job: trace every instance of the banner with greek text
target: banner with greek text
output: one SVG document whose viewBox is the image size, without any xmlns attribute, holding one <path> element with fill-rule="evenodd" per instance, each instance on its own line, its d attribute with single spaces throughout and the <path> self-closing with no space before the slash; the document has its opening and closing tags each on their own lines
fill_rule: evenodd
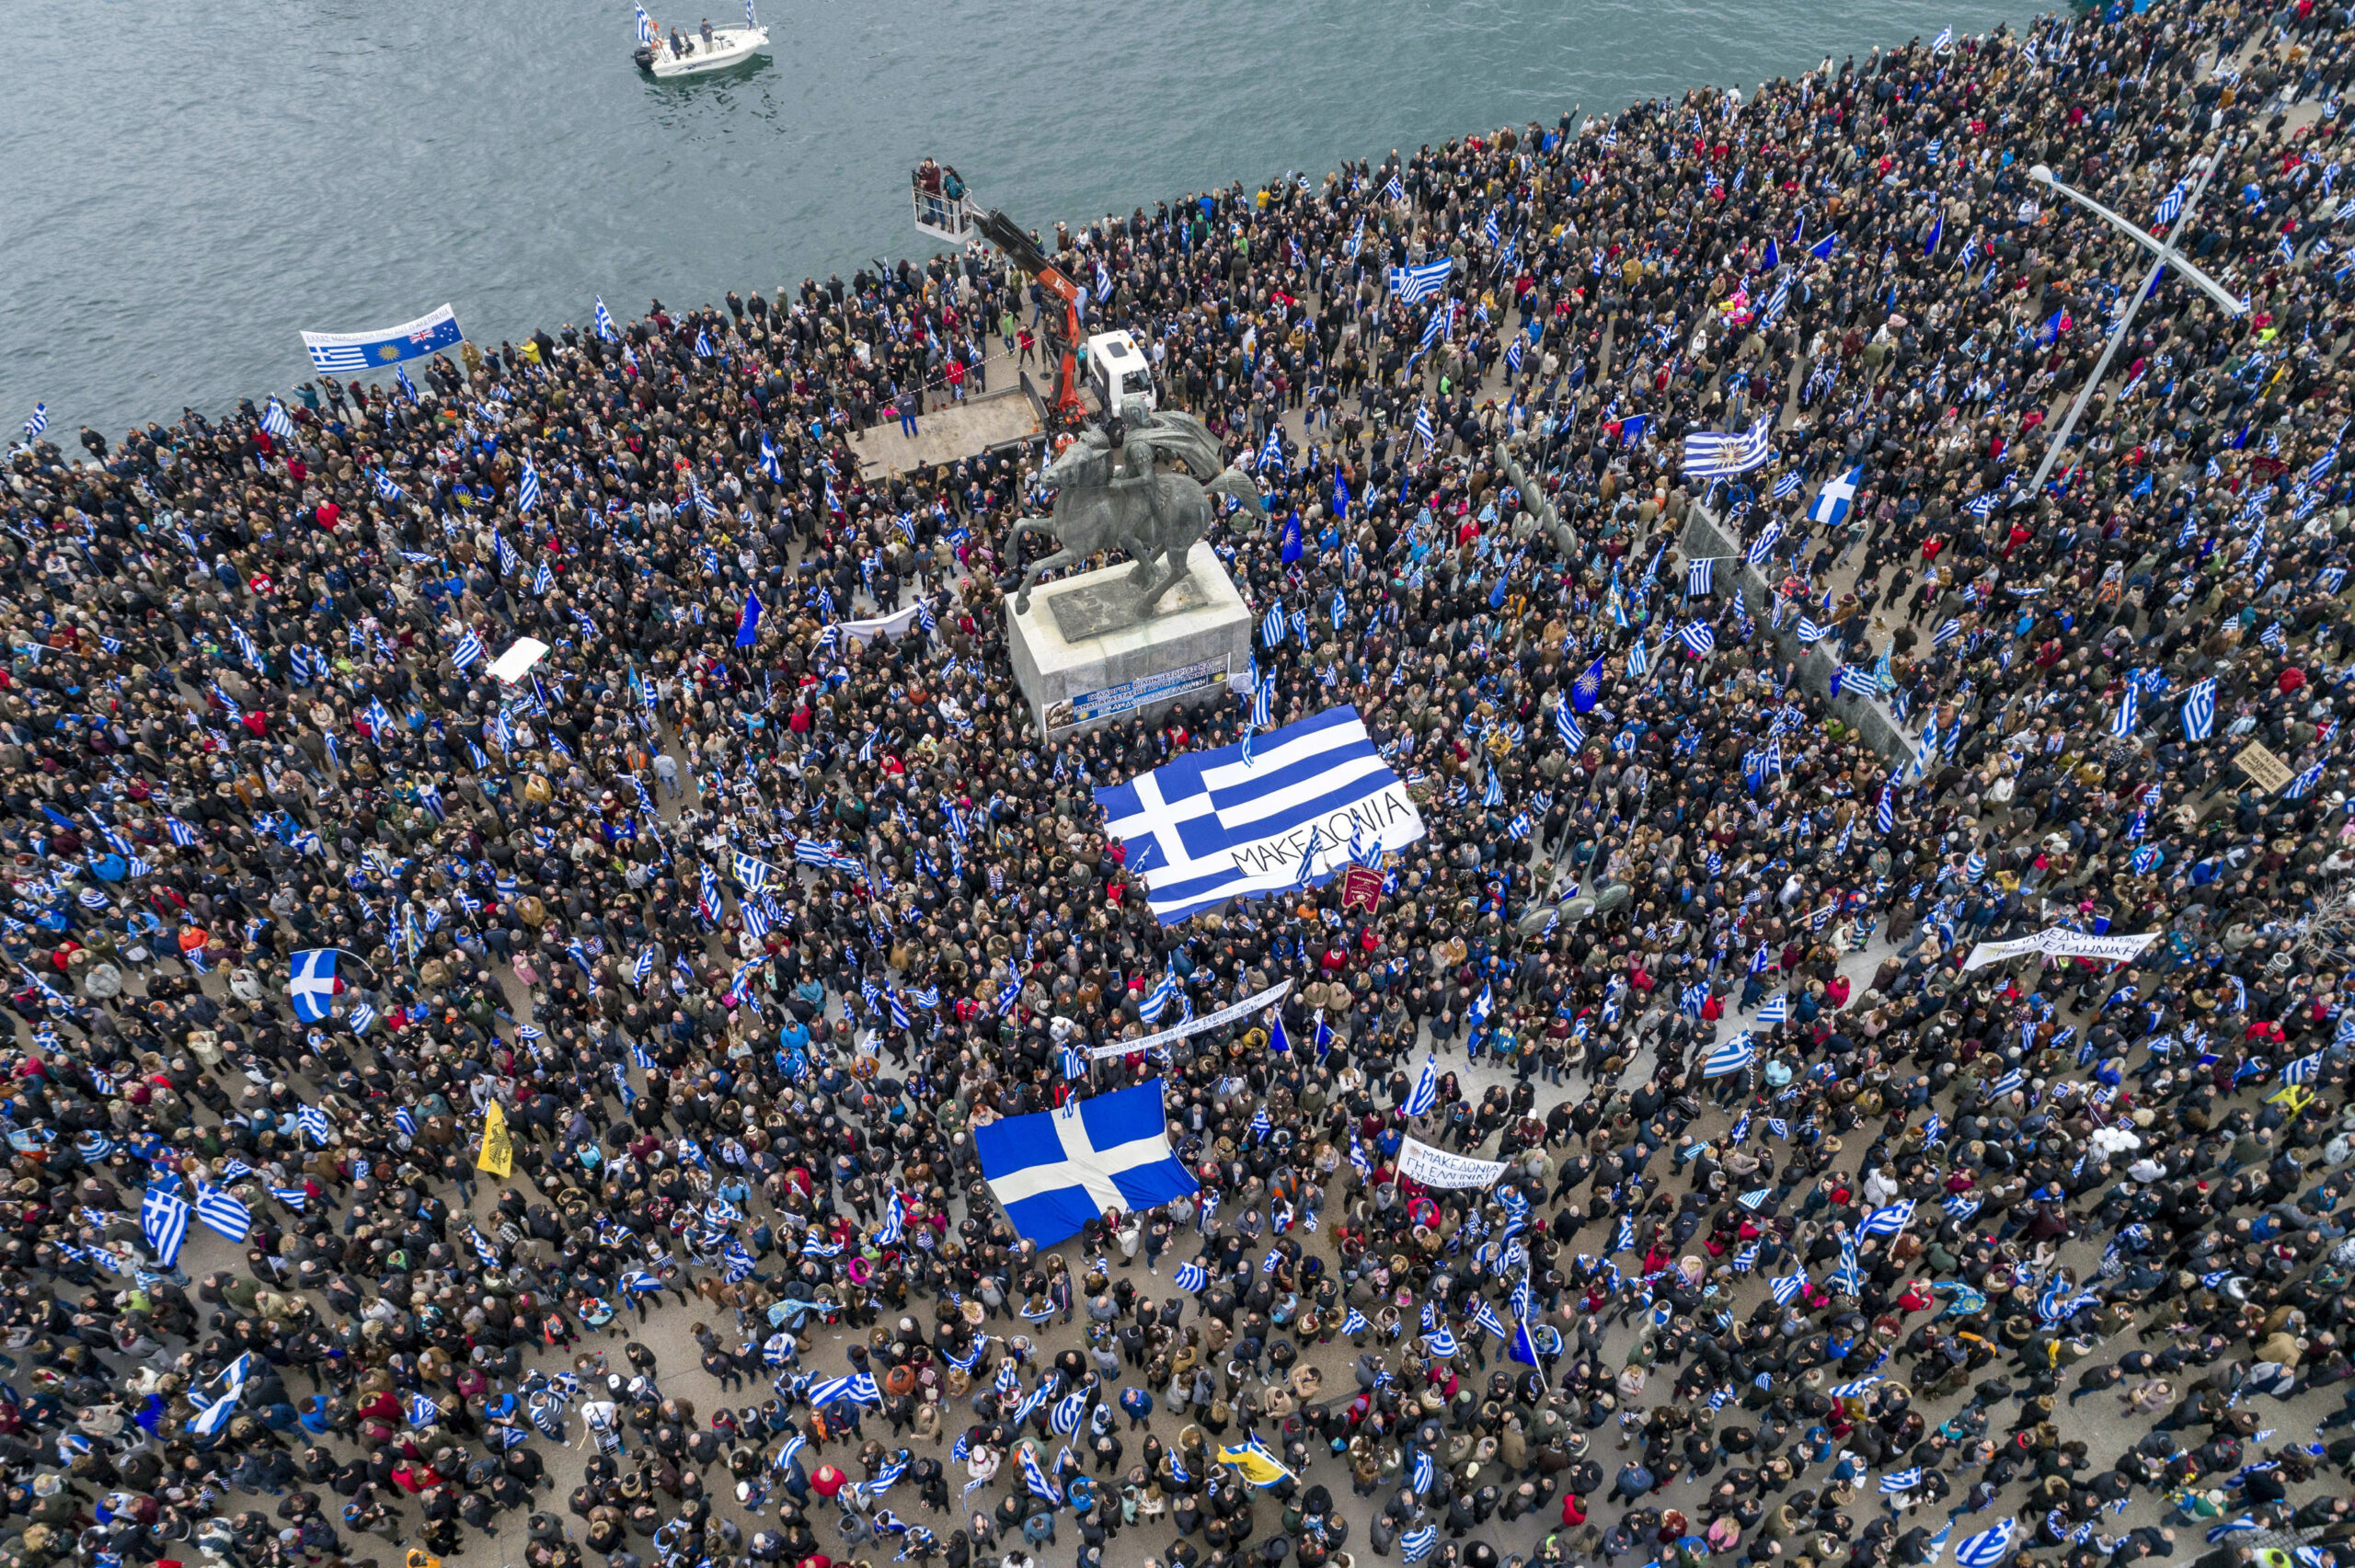
<svg viewBox="0 0 2355 1568">
<path fill-rule="evenodd" d="M 1088 1055 L 1095 1059 L 1103 1059 L 1161 1048 L 1197 1034 L 1226 1024 L 1280 1001 L 1291 990 L 1292 981 L 1288 980 L 1211 1013 L 1200 1016 L 1160 1033 L 1135 1041 L 1115 1041 L 1091 1047 Z"/>
<path fill-rule="evenodd" d="M 2055 927 L 2028 937 L 1977 944 L 1964 961 L 1963 969 L 1969 971 L 2032 953 L 2065 957 L 2078 957 L 2111 962 L 2129 962 L 2159 939 L 2161 933 L 2152 933 L 2131 935 L 2096 935 Z"/>
<path fill-rule="evenodd" d="M 1510 1162 L 1481 1161 L 1449 1153 L 1409 1137 L 1403 1141 L 1397 1163 L 1399 1174 L 1430 1186 L 1447 1188 L 1484 1187 L 1492 1185 L 1510 1168 Z"/>
</svg>

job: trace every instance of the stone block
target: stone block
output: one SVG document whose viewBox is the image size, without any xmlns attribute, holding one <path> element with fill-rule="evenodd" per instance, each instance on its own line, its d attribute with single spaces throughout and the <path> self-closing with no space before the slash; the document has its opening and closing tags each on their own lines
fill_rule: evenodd
<svg viewBox="0 0 2355 1568">
<path fill-rule="evenodd" d="M 1132 624 L 1128 581 L 1134 564 L 1127 562 L 1033 588 L 1028 612 L 1017 615 L 1011 595 L 1005 601 L 1012 665 L 1039 731 L 1051 739 L 1074 735 L 1134 713 L 1154 717 L 1184 701 L 1215 699 L 1223 686 L 1247 686 L 1251 643 L 1257 618 L 1209 544 L 1197 542 L 1189 553 L 1189 578 L 1165 593 L 1151 618 Z"/>
</svg>

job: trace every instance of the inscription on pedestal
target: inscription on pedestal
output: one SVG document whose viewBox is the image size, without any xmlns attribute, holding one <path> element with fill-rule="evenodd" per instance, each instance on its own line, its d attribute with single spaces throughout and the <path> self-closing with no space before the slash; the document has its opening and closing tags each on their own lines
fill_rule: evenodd
<svg viewBox="0 0 2355 1568">
<path fill-rule="evenodd" d="M 1145 624 L 1206 606 L 1212 601 L 1205 586 L 1191 578 L 1182 579 L 1163 594 L 1149 618 L 1141 619 L 1138 611 L 1138 595 L 1124 569 L 1118 578 L 1054 594 L 1047 605 L 1063 639 L 1076 643 L 1116 629 Z"/>
</svg>

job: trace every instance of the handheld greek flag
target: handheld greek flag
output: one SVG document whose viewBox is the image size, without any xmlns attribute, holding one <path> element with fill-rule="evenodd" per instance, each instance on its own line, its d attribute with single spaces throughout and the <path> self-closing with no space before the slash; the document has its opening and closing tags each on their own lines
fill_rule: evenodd
<svg viewBox="0 0 2355 1568">
<path fill-rule="evenodd" d="M 2016 1528 L 2016 1519 L 2007 1516 L 2001 1519 L 1994 1527 L 1964 1539 L 1956 1548 L 1957 1560 L 1961 1568 L 1995 1568 L 2011 1551 Z"/>
<path fill-rule="evenodd" d="M 190 1402 L 198 1413 L 185 1424 L 188 1430 L 201 1435 L 215 1435 L 223 1429 L 238 1404 L 252 1365 L 251 1352 L 238 1355 L 212 1382 L 205 1392 L 191 1391 Z"/>
<path fill-rule="evenodd" d="M 844 1399 L 862 1404 L 881 1404 L 883 1396 L 871 1375 L 855 1374 L 810 1385 L 806 1396 L 814 1410 Z"/>
<path fill-rule="evenodd" d="M 1063 1492 L 1040 1466 L 1033 1449 L 1027 1445 L 1019 1449 L 1019 1467 L 1029 1491 L 1034 1494 L 1058 1505 L 1063 1502 Z"/>
<path fill-rule="evenodd" d="M 1436 1103 L 1438 1087 L 1435 1054 L 1427 1054 L 1405 1108 L 1407 1115 L 1411 1118 L 1430 1114 Z"/>
<path fill-rule="evenodd" d="M 252 1221 L 248 1208 L 228 1193 L 225 1188 L 199 1183 L 194 1214 L 198 1220 L 232 1242 L 243 1244 L 251 1231 Z"/>
<path fill-rule="evenodd" d="M 2109 724 L 2109 734 L 2121 738 L 2131 738 L 2137 724 L 2138 700 L 2139 688 L 2131 684 L 2125 687 L 2120 706 Z"/>
<path fill-rule="evenodd" d="M 2188 690 L 2180 712 L 2181 722 L 2187 739 L 2195 742 L 2206 740 L 2213 733 L 2216 713 L 2215 699 L 2216 681 L 2211 677 L 2197 683 Z"/>
<path fill-rule="evenodd" d="M 1387 270 L 1388 290 L 1398 303 L 1410 306 L 1442 291 L 1452 271 L 1453 258 L 1442 258 L 1418 267 L 1394 267 Z"/>
<path fill-rule="evenodd" d="M 1703 1072 L 1705 1078 L 1722 1077 L 1749 1067 L 1755 1056 L 1755 1047 L 1750 1033 L 1745 1031 L 1736 1035 L 1715 1047 L 1706 1058 Z"/>
<path fill-rule="evenodd" d="M 1809 517 L 1811 521 L 1828 528 L 1836 528 L 1845 521 L 1862 483 L 1863 464 L 1859 464 L 1826 483 L 1809 508 Z"/>
<path fill-rule="evenodd" d="M 316 1023 L 328 1017 L 337 984 L 336 974 L 337 948 L 302 950 L 292 955 L 288 994 L 295 1015 L 302 1022 Z"/>
<path fill-rule="evenodd" d="M 178 1195 L 159 1187 L 148 1187 L 143 1196 L 141 1213 L 141 1232 L 159 1267 L 172 1269 L 185 1240 L 191 1214 L 191 1206 Z"/>
</svg>

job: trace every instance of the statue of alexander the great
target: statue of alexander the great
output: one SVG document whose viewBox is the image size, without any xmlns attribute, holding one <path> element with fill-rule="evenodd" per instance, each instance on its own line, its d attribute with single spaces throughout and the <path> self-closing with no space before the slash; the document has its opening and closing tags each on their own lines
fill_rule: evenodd
<svg viewBox="0 0 2355 1568">
<path fill-rule="evenodd" d="M 1027 570 L 1015 601 L 1017 613 L 1028 612 L 1030 588 L 1043 573 L 1079 563 L 1102 551 L 1121 548 L 1137 563 L 1128 580 L 1135 589 L 1135 620 L 1146 619 L 1160 597 L 1188 575 L 1187 554 L 1211 525 L 1210 494 L 1229 496 L 1264 518 L 1263 497 L 1251 475 L 1222 462 L 1220 443 L 1194 415 L 1150 410 L 1142 398 L 1129 398 L 1104 422 L 1083 430 L 1047 468 L 1040 482 L 1056 492 L 1051 517 L 1023 519 L 1015 527 L 1009 540 L 1034 530 L 1051 532 L 1060 548 Z"/>
</svg>

